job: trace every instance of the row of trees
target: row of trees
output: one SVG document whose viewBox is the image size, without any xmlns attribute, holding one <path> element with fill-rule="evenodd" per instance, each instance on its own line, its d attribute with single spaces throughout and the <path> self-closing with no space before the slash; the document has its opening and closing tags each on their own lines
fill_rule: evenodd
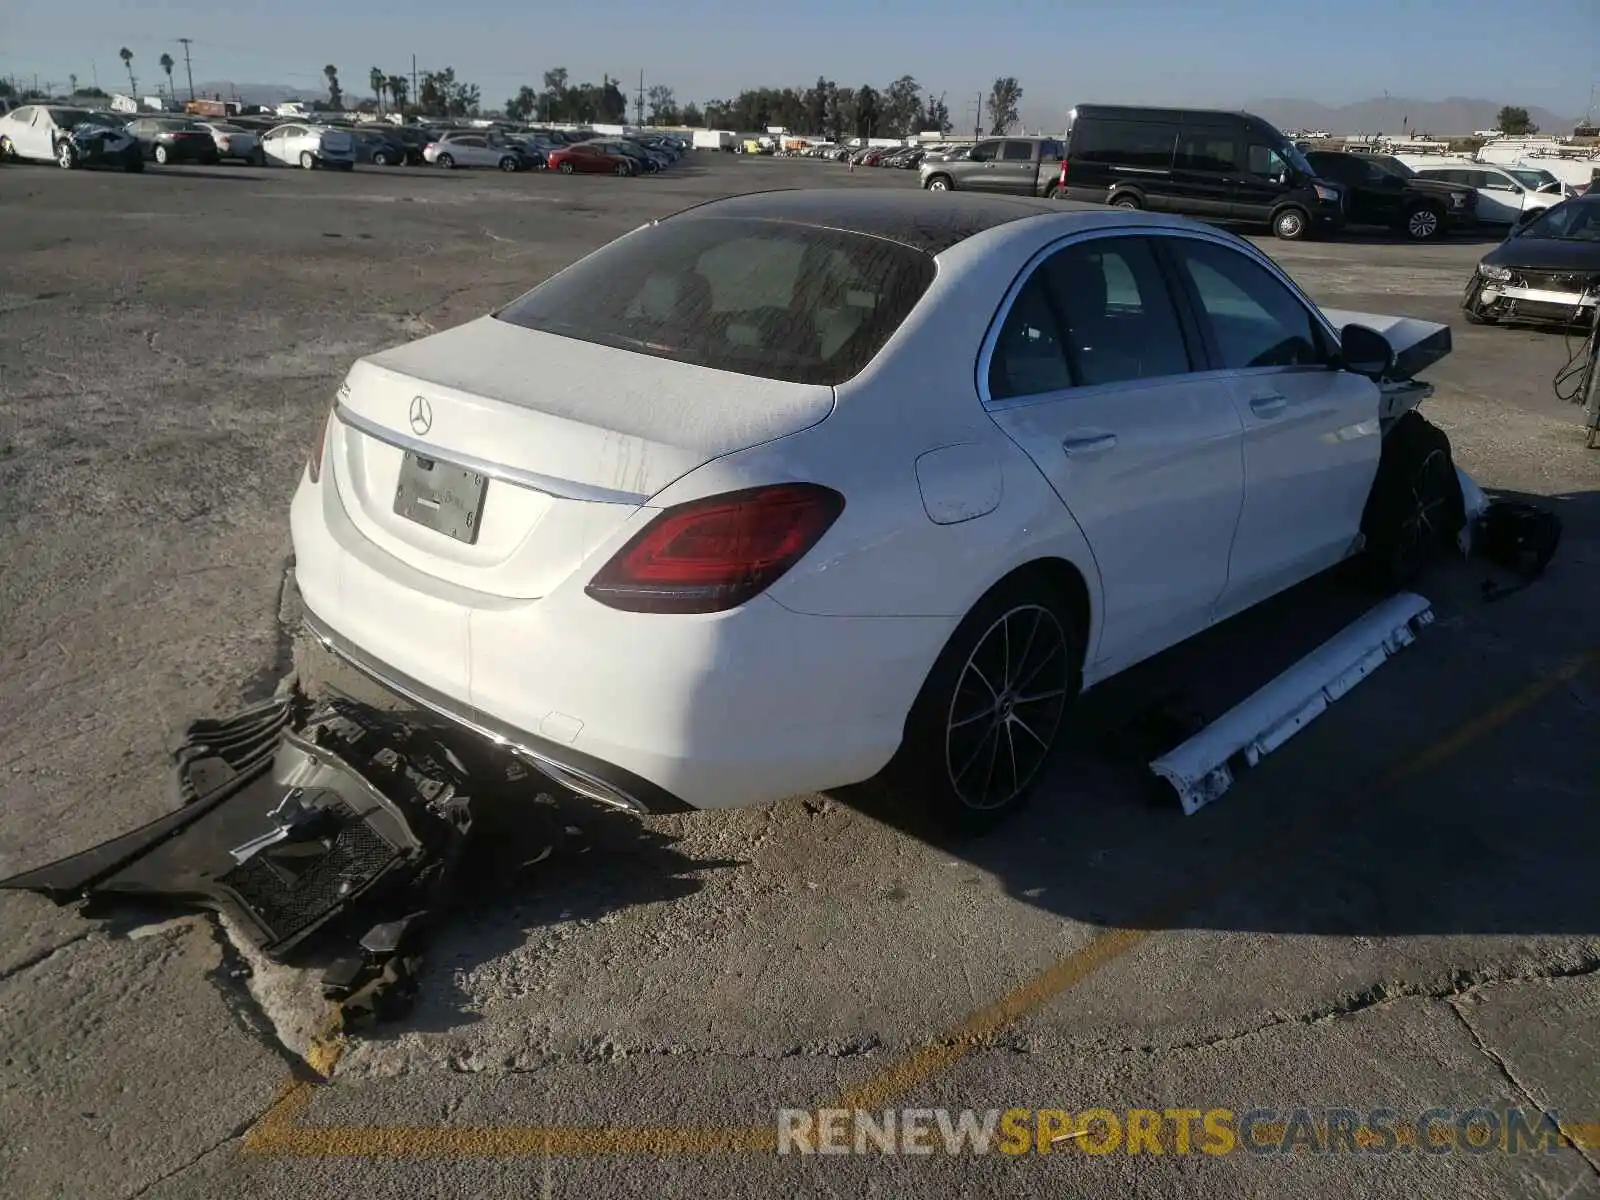
<svg viewBox="0 0 1600 1200">
<path fill-rule="evenodd" d="M 730 99 L 680 105 L 671 86 L 657 85 L 633 100 L 635 123 L 754 130 L 775 126 L 837 140 L 844 137 L 906 136 L 925 131 L 952 132 L 953 124 L 943 94 L 935 96 L 908 73 L 880 89 L 868 84 L 852 89 L 820 76 L 810 88 L 751 88 Z M 544 71 L 541 90 L 525 84 L 503 104 L 502 115 L 519 122 L 622 123 L 629 119 L 629 100 L 617 80 L 605 75 L 600 83 L 572 81 L 567 67 Z M 408 78 L 372 67 L 368 76 L 373 108 L 459 118 L 480 114 L 481 94 L 477 85 L 458 80 L 452 67 L 423 74 L 418 82 L 414 111 L 408 108 L 410 89 Z M 991 133 L 1004 133 L 1016 124 L 1023 90 L 1014 77 L 996 78 L 984 104 Z M 337 66 L 326 65 L 328 108 L 339 112 L 346 106 Z"/>
<path fill-rule="evenodd" d="M 810 88 L 751 88 L 730 99 L 679 105 L 672 88 L 658 84 L 633 100 L 633 118 L 638 124 L 706 126 L 751 131 L 775 126 L 836 139 L 847 136 L 905 136 L 924 131 L 950 132 L 954 126 L 943 95 L 928 93 L 912 75 L 903 75 L 881 89 L 866 84 L 852 89 L 820 76 Z M 542 91 L 526 85 L 504 103 L 504 116 L 521 121 L 622 123 L 628 119 L 629 101 L 617 81 L 605 76 L 601 83 L 572 83 L 566 67 L 544 72 Z M 1017 122 L 1022 89 L 1014 77 L 997 78 L 985 103 L 991 133 L 1003 133 Z"/>
</svg>

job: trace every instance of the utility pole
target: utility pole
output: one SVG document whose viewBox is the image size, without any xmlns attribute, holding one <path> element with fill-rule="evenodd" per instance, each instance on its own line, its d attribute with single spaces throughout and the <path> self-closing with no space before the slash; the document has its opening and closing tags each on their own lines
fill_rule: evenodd
<svg viewBox="0 0 1600 1200">
<path fill-rule="evenodd" d="M 644 123 L 644 72 L 641 67 L 635 106 L 635 124 L 642 127 Z"/>
<path fill-rule="evenodd" d="M 99 90 L 97 70 L 95 60 L 91 59 L 91 70 L 93 85 L 97 91 Z"/>
<path fill-rule="evenodd" d="M 419 96 L 417 76 L 417 63 L 415 54 L 412 55 L 411 79 L 411 102 L 415 107 L 419 102 Z"/>
<path fill-rule="evenodd" d="M 982 117 L 983 93 L 980 91 L 976 96 L 974 110 L 974 135 L 976 139 L 982 136 L 982 127 L 981 123 Z"/>
<path fill-rule="evenodd" d="M 190 102 L 194 101 L 195 97 L 190 50 L 191 39 L 187 37 L 181 37 L 177 39 L 184 47 L 185 60 Z"/>
</svg>

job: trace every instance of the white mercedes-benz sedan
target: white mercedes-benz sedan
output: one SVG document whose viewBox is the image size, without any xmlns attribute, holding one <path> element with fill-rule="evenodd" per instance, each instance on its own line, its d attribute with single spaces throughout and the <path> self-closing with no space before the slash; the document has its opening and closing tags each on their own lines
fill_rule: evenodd
<svg viewBox="0 0 1600 1200">
<path fill-rule="evenodd" d="M 1357 553 L 1383 439 L 1380 379 L 1394 374 L 1393 338 L 1320 311 L 1271 259 L 1240 238 L 1180 217 L 1018 198 L 855 189 L 757 193 L 704 204 L 644 226 L 573 264 L 493 314 L 357 361 L 342 386 L 291 506 L 296 575 L 311 632 L 327 648 L 409 700 L 502 743 L 575 792 L 641 812 L 758 803 L 879 778 L 958 828 L 978 831 L 1021 803 L 1046 768 L 1078 692 Z"/>
</svg>

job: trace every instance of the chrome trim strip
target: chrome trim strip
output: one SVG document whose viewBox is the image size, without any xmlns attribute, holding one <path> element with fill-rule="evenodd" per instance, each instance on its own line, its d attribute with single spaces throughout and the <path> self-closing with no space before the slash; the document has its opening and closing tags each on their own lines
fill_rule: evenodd
<svg viewBox="0 0 1600 1200">
<path fill-rule="evenodd" d="M 1336 347 L 1340 342 L 1339 334 L 1321 311 L 1277 263 L 1251 243 L 1218 231 L 1148 224 L 1081 230 L 1055 238 L 1032 255 L 1007 290 L 981 344 L 976 371 L 976 384 L 980 401 L 987 411 L 1003 411 L 1019 402 L 1039 403 L 1040 397 L 1058 397 L 1079 389 L 1073 388 L 1059 392 L 1041 393 L 1039 397 L 1014 397 L 999 401 L 992 400 L 989 393 L 988 376 L 993 353 L 1001 331 L 1017 296 L 1044 260 L 1068 245 L 1084 241 L 1118 237 L 1151 237 L 1188 238 L 1224 246 L 1249 258 L 1265 269 L 1288 288 L 1310 311 Z M 1219 375 L 1227 371 L 1224 367 L 1205 371 L 1191 371 L 1181 377 Z M 1156 378 L 1126 383 L 1154 383 Z M 1094 385 L 1115 388 L 1124 384 Z"/>
<path fill-rule="evenodd" d="M 640 815 L 650 812 L 647 806 L 636 798 L 590 775 L 526 745 L 526 735 L 480 710 L 446 696 L 431 687 L 379 663 L 306 609 L 302 616 L 306 628 L 325 649 L 383 687 L 453 723 L 478 734 L 524 758 L 554 782 L 599 803 Z"/>
<path fill-rule="evenodd" d="M 340 401 L 335 404 L 335 414 L 342 423 L 374 439 L 399 449 L 433 459 L 439 459 L 511 485 L 566 499 L 590 502 L 641 506 L 648 501 L 649 495 L 588 485 L 554 478 L 534 472 L 508 466 L 433 445 L 384 426 L 354 411 Z"/>
</svg>

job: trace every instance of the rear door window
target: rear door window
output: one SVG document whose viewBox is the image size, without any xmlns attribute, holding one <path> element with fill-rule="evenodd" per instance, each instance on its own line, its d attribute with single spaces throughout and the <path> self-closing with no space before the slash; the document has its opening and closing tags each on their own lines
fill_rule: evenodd
<svg viewBox="0 0 1600 1200">
<path fill-rule="evenodd" d="M 1185 131 L 1179 138 L 1175 164 L 1179 169 L 1223 174 L 1241 171 L 1237 140 L 1230 135 L 1213 130 L 1197 129 Z"/>
<path fill-rule="evenodd" d="M 1144 237 L 1098 238 L 1068 246 L 1049 258 L 1043 270 L 1062 321 L 1067 358 L 1075 381 L 1082 387 L 1177 375 L 1190 371 L 1188 351 L 1168 287 L 1152 249 Z"/>
<path fill-rule="evenodd" d="M 1009 162 L 1033 162 L 1034 148 L 1034 143 L 1023 141 L 1006 141 L 1001 160 Z"/>
<path fill-rule="evenodd" d="M 970 161 L 995 161 L 1002 145 L 1000 141 L 988 141 L 979 143 L 974 147 L 969 156 Z"/>
<path fill-rule="evenodd" d="M 502 320 L 531 329 L 677 361 L 789 382 L 832 385 L 844 382 L 865 367 L 920 300 L 936 272 L 930 255 L 886 239 L 789 223 L 713 217 L 681 217 L 645 228 L 586 257 L 495 314 Z"/>
<path fill-rule="evenodd" d="M 1050 393 L 1070 388 L 1073 382 L 1066 358 L 1064 343 L 1044 270 L 1034 271 L 1018 293 L 1007 315 L 991 355 L 987 382 L 990 400 L 997 401 Z"/>
</svg>

